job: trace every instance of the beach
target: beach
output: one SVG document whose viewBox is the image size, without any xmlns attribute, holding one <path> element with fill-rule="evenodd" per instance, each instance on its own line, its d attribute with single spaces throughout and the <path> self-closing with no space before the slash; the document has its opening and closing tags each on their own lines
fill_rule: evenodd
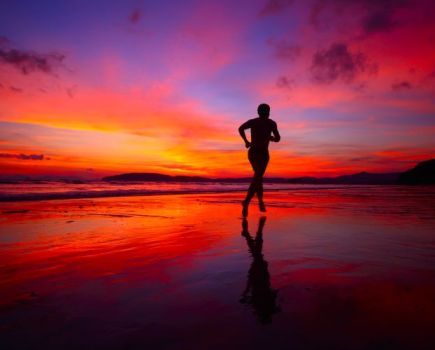
<svg viewBox="0 0 435 350">
<path fill-rule="evenodd" d="M 246 221 L 241 216 L 241 203 L 244 193 L 239 191 L 212 193 L 163 194 L 48 200 L 8 201 L 0 203 L 0 337 L 3 349 L 222 349 L 259 348 L 348 349 L 432 349 L 435 345 L 434 325 L 435 319 L 435 186 L 333 186 L 322 188 L 308 188 L 269 190 L 264 194 L 268 212 L 261 214 L 253 201 Z"/>
</svg>

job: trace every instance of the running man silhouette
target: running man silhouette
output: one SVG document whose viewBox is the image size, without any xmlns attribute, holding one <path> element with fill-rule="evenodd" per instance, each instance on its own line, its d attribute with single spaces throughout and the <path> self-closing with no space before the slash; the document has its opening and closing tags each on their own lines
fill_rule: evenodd
<svg viewBox="0 0 435 350">
<path fill-rule="evenodd" d="M 278 131 L 276 122 L 270 119 L 269 120 L 270 106 L 264 103 L 258 106 L 257 111 L 259 116 L 258 118 L 250 119 L 239 127 L 239 133 L 248 149 L 248 159 L 254 171 L 254 175 L 251 183 L 248 189 L 246 197 L 242 202 L 243 209 L 242 212 L 243 217 L 248 216 L 248 207 L 251 200 L 256 192 L 259 202 L 259 208 L 261 212 L 266 212 L 266 210 L 263 199 L 263 177 L 269 161 L 269 154 L 268 147 L 270 141 L 275 142 L 280 142 L 280 135 Z M 251 129 L 251 141 L 248 141 L 245 132 L 246 129 Z"/>
</svg>

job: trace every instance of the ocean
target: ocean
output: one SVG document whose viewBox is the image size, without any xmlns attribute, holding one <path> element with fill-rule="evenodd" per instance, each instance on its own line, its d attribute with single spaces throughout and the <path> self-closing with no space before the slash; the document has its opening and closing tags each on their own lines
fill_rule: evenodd
<svg viewBox="0 0 435 350">
<path fill-rule="evenodd" d="M 94 198 L 109 197 L 134 196 L 160 194 L 183 194 L 206 193 L 217 193 L 246 191 L 250 183 L 204 182 L 139 182 L 135 183 L 117 182 L 92 181 L 80 183 L 75 183 L 59 181 L 19 181 L 11 183 L 0 183 L 0 201 L 4 202 L 34 200 Z M 279 184 L 265 183 L 264 186 L 265 191 L 278 191 L 287 190 L 291 191 L 304 190 L 360 188 L 362 186 L 346 185 L 341 185 Z"/>
</svg>

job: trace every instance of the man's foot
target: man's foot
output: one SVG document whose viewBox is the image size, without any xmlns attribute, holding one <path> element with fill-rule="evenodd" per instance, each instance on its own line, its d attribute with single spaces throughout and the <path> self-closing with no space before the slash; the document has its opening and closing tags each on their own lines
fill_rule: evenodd
<svg viewBox="0 0 435 350">
<path fill-rule="evenodd" d="M 259 201 L 259 210 L 262 212 L 266 212 L 266 208 L 264 203 L 263 201 Z"/>
<path fill-rule="evenodd" d="M 248 216 L 248 209 L 249 203 L 245 200 L 243 201 L 242 202 L 243 209 L 242 210 L 242 215 L 244 218 Z"/>
</svg>

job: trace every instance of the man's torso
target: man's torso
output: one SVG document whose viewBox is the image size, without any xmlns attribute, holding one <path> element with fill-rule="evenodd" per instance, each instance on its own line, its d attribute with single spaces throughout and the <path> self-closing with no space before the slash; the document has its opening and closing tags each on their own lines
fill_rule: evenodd
<svg viewBox="0 0 435 350">
<path fill-rule="evenodd" d="M 272 131 L 274 128 L 275 122 L 270 119 L 256 118 L 250 120 L 251 138 L 251 148 L 258 150 L 263 150 L 267 151 L 271 136 Z"/>
</svg>

